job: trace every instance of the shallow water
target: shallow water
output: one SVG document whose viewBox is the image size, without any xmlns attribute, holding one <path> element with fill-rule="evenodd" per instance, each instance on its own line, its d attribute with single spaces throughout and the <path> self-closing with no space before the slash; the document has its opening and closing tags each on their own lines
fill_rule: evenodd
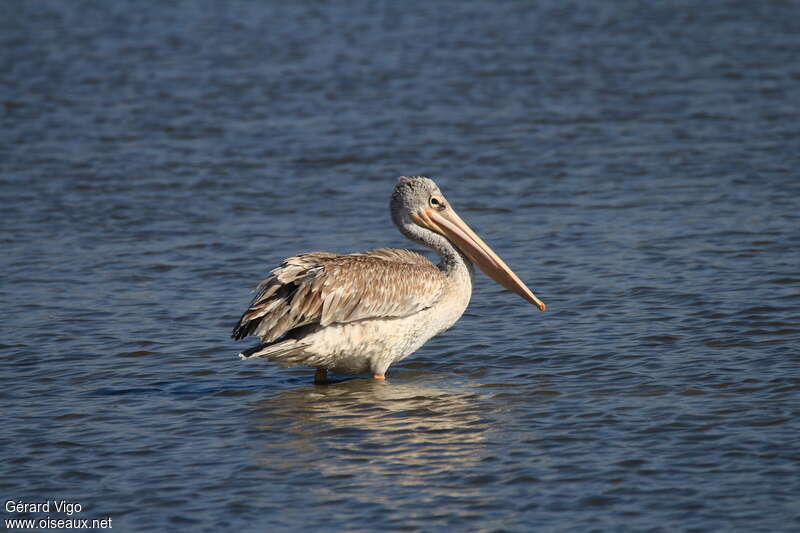
<svg viewBox="0 0 800 533">
<path fill-rule="evenodd" d="M 115 531 L 405 530 L 412 531 L 797 531 L 800 527 L 800 311 L 800 63 L 800 12 L 793 2 L 673 2 L 658 4 L 557 2 L 455 3 L 447 6 L 374 3 L 265 5 L 189 2 L 141 4 L 5 2 L 0 9 L 0 221 L 2 406 L 0 496 L 25 503 L 65 499 L 83 506 L 77 518 L 112 518 Z M 549 305 L 543 314 L 479 274 L 470 309 L 454 327 L 390 370 L 386 383 L 343 376 L 332 386 L 314 386 L 311 371 L 238 360 L 230 330 L 249 300 L 248 291 L 285 256 L 308 250 L 347 252 L 389 245 L 408 246 L 389 221 L 387 205 L 397 175 L 431 174 L 463 217 Z M 44 518 L 46 514 L 4 512 L 2 518 Z"/>
</svg>

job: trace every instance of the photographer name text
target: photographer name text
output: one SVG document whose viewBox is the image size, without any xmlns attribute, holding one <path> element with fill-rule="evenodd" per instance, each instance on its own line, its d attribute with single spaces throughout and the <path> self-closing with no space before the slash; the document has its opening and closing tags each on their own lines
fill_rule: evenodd
<svg viewBox="0 0 800 533">
<path fill-rule="evenodd" d="M 18 528 L 29 529 L 112 529 L 112 518 L 108 517 L 100 519 L 86 519 L 75 516 L 83 511 L 81 503 L 64 500 L 49 500 L 37 502 L 27 502 L 20 500 L 6 500 L 3 509 L 8 513 L 47 513 L 48 516 L 41 518 L 5 518 L 6 529 Z M 67 516 L 69 518 L 52 518 L 48 513 L 55 513 Z"/>
</svg>

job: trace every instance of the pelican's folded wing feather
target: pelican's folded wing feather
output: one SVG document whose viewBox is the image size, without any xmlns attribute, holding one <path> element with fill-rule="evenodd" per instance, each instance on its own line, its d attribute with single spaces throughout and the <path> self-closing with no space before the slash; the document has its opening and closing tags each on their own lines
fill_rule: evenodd
<svg viewBox="0 0 800 533">
<path fill-rule="evenodd" d="M 431 306 L 440 296 L 444 289 L 445 279 L 441 271 L 423 256 L 406 250 L 384 248 L 356 254 L 340 255 L 323 252 L 306 253 L 288 258 L 257 286 L 256 295 L 234 329 L 233 337 L 237 339 L 256 334 L 266 343 L 274 341 L 296 328 L 312 324 L 326 325 L 382 317 L 402 317 L 411 315 Z"/>
</svg>

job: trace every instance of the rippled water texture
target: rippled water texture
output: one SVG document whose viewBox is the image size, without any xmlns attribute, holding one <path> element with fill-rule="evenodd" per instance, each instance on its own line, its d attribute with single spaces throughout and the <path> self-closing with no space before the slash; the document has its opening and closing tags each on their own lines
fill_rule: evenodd
<svg viewBox="0 0 800 533">
<path fill-rule="evenodd" d="M 2 267 L 0 497 L 25 502 L 65 499 L 83 506 L 79 519 L 112 518 L 114 531 L 427 531 L 800 532 L 800 199 L 800 8 L 796 2 L 468 2 L 410 4 L 405 2 L 48 2 L 35 0 L 0 3 L 0 176 Z M 463 217 L 549 305 L 543 314 L 480 274 L 471 306 L 457 326 L 390 370 L 386 383 L 359 378 L 314 387 L 310 369 L 282 369 L 262 361 L 240 362 L 230 332 L 257 282 L 284 257 L 304 250 L 355 251 L 382 246 L 408 246 L 389 221 L 387 201 L 398 174 L 432 174 Z M 3 510 L 3 518 L 43 517 Z"/>
</svg>

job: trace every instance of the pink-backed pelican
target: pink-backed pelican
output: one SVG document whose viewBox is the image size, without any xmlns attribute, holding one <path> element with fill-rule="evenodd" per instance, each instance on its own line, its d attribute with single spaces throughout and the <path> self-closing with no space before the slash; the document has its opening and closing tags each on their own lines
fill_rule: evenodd
<svg viewBox="0 0 800 533">
<path fill-rule="evenodd" d="M 383 379 L 389 366 L 413 353 L 429 339 L 451 327 L 464 313 L 472 293 L 474 264 L 492 279 L 544 311 L 546 306 L 467 225 L 456 213 L 431 179 L 419 176 L 398 178 L 390 203 L 392 219 L 404 236 L 437 252 L 441 260 L 437 266 L 421 255 L 407 250 L 386 248 L 344 255 L 322 252 L 311 252 L 289 257 L 255 288 L 257 293 L 233 330 L 233 337 L 238 340 L 253 334 L 263 342 L 240 353 L 242 359 L 265 357 L 286 366 L 303 365 L 316 368 L 315 382 L 327 382 L 327 372 L 354 374 L 371 373 L 375 379 Z"/>
</svg>

